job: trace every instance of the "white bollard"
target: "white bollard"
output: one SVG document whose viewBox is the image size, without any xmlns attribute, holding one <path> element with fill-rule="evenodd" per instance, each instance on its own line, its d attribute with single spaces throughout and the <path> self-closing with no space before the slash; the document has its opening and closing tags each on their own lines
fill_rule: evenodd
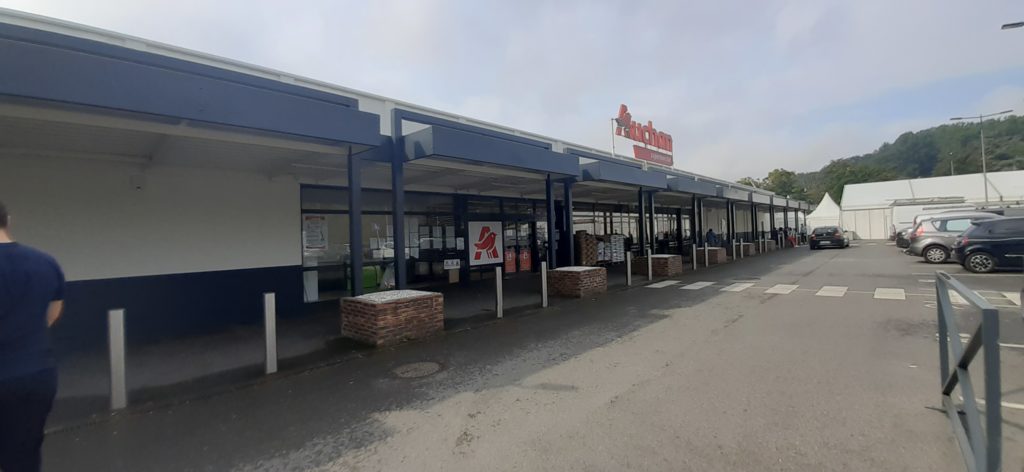
<svg viewBox="0 0 1024 472">
<path fill-rule="evenodd" d="M 269 375 L 277 372 L 278 368 L 277 342 L 276 329 L 276 294 L 272 292 L 263 293 L 264 317 L 265 339 L 265 374 Z"/>
<path fill-rule="evenodd" d="M 503 318 L 503 306 L 502 279 L 503 275 L 502 272 L 503 268 L 499 264 L 499 266 L 495 268 L 495 276 L 496 284 L 495 282 L 496 294 L 496 304 L 495 306 L 496 310 L 497 318 Z"/>
<path fill-rule="evenodd" d="M 125 345 L 125 309 L 113 309 L 108 311 L 108 339 L 110 370 L 110 408 L 115 411 L 127 407 L 127 399 Z"/>
<path fill-rule="evenodd" d="M 631 268 L 632 262 L 631 251 L 627 251 L 625 254 L 626 258 L 626 267 L 627 275 L 626 273 L 627 282 L 627 286 L 632 286 L 632 273 Z"/>
<path fill-rule="evenodd" d="M 542 286 L 541 290 L 542 300 L 542 307 L 548 307 L 548 298 L 547 275 L 547 261 L 541 261 L 541 280 Z"/>
<path fill-rule="evenodd" d="M 692 270 L 696 271 L 697 267 L 696 256 L 696 248 L 695 244 L 691 244 L 691 262 Z"/>
<path fill-rule="evenodd" d="M 744 258 L 744 253 L 743 255 L 744 249 L 744 240 L 745 239 L 741 238 L 739 244 L 739 258 L 742 259 Z"/>
<path fill-rule="evenodd" d="M 652 256 L 651 258 L 652 253 L 650 249 L 647 249 L 647 280 L 650 281 L 653 279 L 652 258 Z"/>
<path fill-rule="evenodd" d="M 704 266 L 705 268 L 709 267 L 708 252 L 708 246 L 706 242 L 705 241 L 704 248 Z"/>
</svg>

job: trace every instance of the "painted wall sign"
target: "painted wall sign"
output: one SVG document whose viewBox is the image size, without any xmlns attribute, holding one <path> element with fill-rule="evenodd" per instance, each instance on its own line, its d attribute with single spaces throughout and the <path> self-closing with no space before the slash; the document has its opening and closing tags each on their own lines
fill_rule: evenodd
<svg viewBox="0 0 1024 472">
<path fill-rule="evenodd" d="M 498 249 L 503 247 L 503 240 L 500 231 L 502 227 L 501 222 L 493 221 L 470 221 L 468 224 L 468 232 L 471 243 L 469 246 L 469 253 L 470 266 L 475 266 L 491 264 L 498 264 L 503 262 L 501 251 Z"/>
<path fill-rule="evenodd" d="M 303 244 L 305 250 L 322 250 L 327 248 L 328 242 L 328 232 L 327 219 L 326 215 L 318 215 L 308 214 L 303 216 Z"/>
<path fill-rule="evenodd" d="M 667 166 L 672 166 L 674 161 L 673 156 L 673 144 L 671 135 L 660 131 L 654 128 L 652 121 L 643 124 L 633 120 L 627 106 L 623 104 L 620 108 L 617 116 L 614 120 L 613 151 L 617 152 L 629 150 L 634 158 Z"/>
</svg>

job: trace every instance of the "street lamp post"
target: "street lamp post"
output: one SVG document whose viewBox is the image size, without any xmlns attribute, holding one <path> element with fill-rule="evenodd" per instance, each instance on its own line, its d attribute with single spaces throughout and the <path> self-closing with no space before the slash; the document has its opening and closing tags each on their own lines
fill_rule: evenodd
<svg viewBox="0 0 1024 472">
<path fill-rule="evenodd" d="M 950 118 L 950 121 L 972 120 L 976 117 L 979 121 L 982 158 L 982 168 L 984 188 L 985 204 L 989 205 L 989 186 L 987 178 L 987 163 L 985 145 L 985 141 L 983 125 L 984 119 L 1010 113 L 1014 110 L 1006 110 L 1000 112 L 975 116 L 957 117 Z"/>
</svg>

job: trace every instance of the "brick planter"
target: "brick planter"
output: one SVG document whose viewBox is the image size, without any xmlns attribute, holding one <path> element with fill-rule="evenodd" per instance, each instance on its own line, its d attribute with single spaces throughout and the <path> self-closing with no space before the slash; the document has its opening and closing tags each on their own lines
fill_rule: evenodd
<svg viewBox="0 0 1024 472">
<path fill-rule="evenodd" d="M 411 290 L 396 290 L 344 298 L 341 304 L 341 328 L 343 336 L 374 346 L 380 346 L 396 344 L 407 340 L 423 338 L 443 332 L 444 322 L 444 307 L 443 296 L 439 293 Z"/>
<path fill-rule="evenodd" d="M 742 247 L 741 252 L 744 256 L 751 256 L 755 254 L 755 250 L 754 245 L 753 243 L 742 243 Z"/>
<path fill-rule="evenodd" d="M 715 248 L 709 247 L 707 251 L 708 255 L 708 264 L 712 265 L 724 263 L 726 260 L 726 252 L 725 248 L 713 247 Z M 704 265 L 704 251 L 703 247 L 699 247 L 696 252 L 698 265 Z"/>
<path fill-rule="evenodd" d="M 665 277 L 669 277 L 681 274 L 684 269 L 682 255 L 651 255 L 652 263 L 652 272 L 654 276 Z M 632 270 L 634 274 L 646 275 L 647 271 L 647 256 L 641 256 L 633 261 Z"/>
<path fill-rule="evenodd" d="M 603 293 L 607 291 L 607 273 L 605 268 L 599 267 L 572 266 L 553 269 L 548 272 L 548 285 L 549 293 L 554 296 L 581 298 L 592 294 Z"/>
</svg>

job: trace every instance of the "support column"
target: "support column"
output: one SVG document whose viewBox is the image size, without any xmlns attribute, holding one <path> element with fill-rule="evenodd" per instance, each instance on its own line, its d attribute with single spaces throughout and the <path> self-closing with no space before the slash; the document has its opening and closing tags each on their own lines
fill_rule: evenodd
<svg viewBox="0 0 1024 472">
<path fill-rule="evenodd" d="M 358 296 L 363 294 L 363 282 L 362 278 L 363 264 L 362 229 L 361 219 L 362 207 L 361 182 L 361 169 L 362 165 L 361 158 L 357 155 L 349 155 L 347 165 L 349 221 L 350 265 L 351 296 Z"/>
<path fill-rule="evenodd" d="M 548 267 L 552 269 L 557 268 L 555 253 L 555 221 L 554 184 L 549 173 L 545 183 L 546 209 L 547 235 L 548 245 L 546 259 L 548 263 Z"/>
<path fill-rule="evenodd" d="M 564 213 L 565 217 L 564 220 L 567 237 L 565 243 L 567 247 L 568 258 L 570 266 L 575 265 L 574 238 L 573 217 L 572 189 L 574 181 L 570 179 L 563 180 L 563 188 L 564 192 L 563 201 Z"/>
<path fill-rule="evenodd" d="M 691 240 L 694 245 L 698 245 L 701 237 L 699 230 L 699 225 L 697 221 L 698 207 L 698 199 L 696 195 L 692 195 L 691 198 L 690 225 Z"/>
<path fill-rule="evenodd" d="M 674 235 L 671 236 L 675 238 L 680 255 L 685 255 L 683 232 L 683 218 L 682 216 L 683 210 L 681 207 L 676 209 L 676 231 Z"/>
<path fill-rule="evenodd" d="M 647 192 L 648 206 L 648 217 L 649 229 L 648 246 L 651 250 L 651 254 L 657 254 L 656 246 L 657 244 L 656 237 L 655 212 L 654 205 L 654 192 Z"/>
<path fill-rule="evenodd" d="M 727 243 L 731 241 L 734 237 L 733 214 L 732 210 L 733 206 L 731 201 L 727 200 L 726 203 L 726 227 L 724 230 L 723 239 L 723 243 Z"/>
<path fill-rule="evenodd" d="M 395 282 L 395 288 L 401 290 L 407 288 L 407 266 L 404 202 L 405 204 L 404 190 L 404 137 L 399 137 L 395 143 L 391 167 L 392 205 L 393 246 L 394 250 Z"/>
<path fill-rule="evenodd" d="M 638 204 L 639 218 L 637 223 L 638 233 L 638 237 L 637 241 L 642 255 L 645 253 L 646 245 L 645 231 L 646 221 L 646 203 L 643 190 L 641 188 L 638 192 Z"/>
<path fill-rule="evenodd" d="M 750 206 L 751 212 L 751 242 L 757 243 L 755 242 L 760 239 L 761 235 L 758 228 L 757 207 L 755 203 L 751 202 Z"/>
</svg>

